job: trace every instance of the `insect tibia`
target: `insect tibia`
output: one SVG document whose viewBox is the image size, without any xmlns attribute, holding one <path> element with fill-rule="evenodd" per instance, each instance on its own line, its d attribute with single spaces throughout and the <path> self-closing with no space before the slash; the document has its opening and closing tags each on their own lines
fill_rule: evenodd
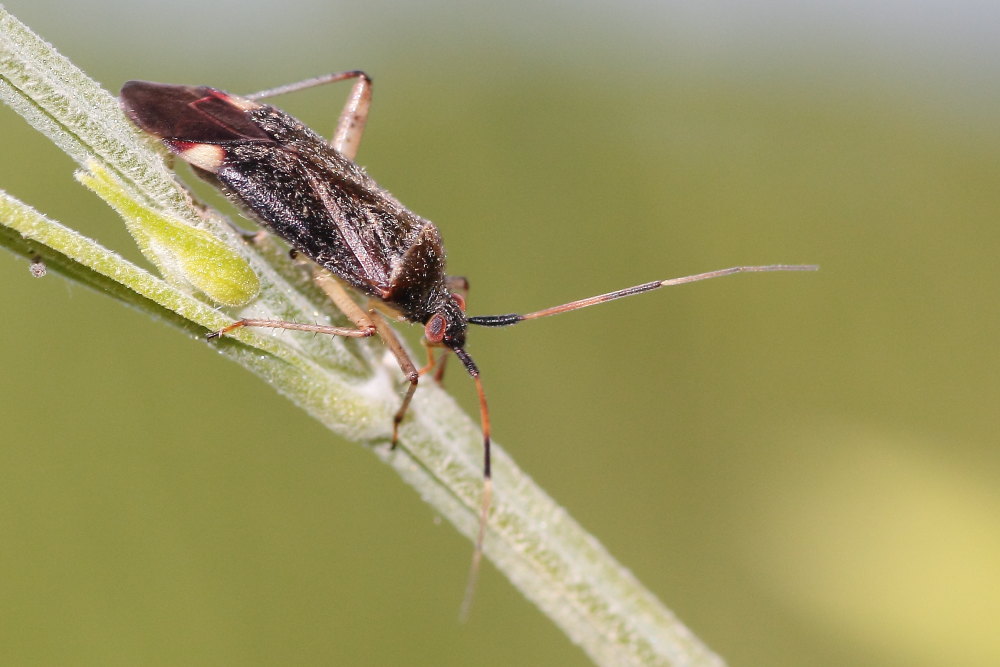
<svg viewBox="0 0 1000 667">
<path fill-rule="evenodd" d="M 211 339 L 223 336 L 237 329 L 246 327 L 251 328 L 263 328 L 293 330 L 353 338 L 367 338 L 376 334 L 377 330 L 374 325 L 360 326 L 356 328 L 292 322 L 280 320 L 254 319 L 241 319 L 217 331 L 206 334 L 206 338 Z"/>
</svg>

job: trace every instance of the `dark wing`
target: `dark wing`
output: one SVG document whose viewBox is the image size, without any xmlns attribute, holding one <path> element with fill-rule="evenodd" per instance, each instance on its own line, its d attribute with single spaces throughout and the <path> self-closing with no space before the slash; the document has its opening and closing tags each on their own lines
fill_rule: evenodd
<svg viewBox="0 0 1000 667">
<path fill-rule="evenodd" d="M 130 119 L 143 130 L 162 139 L 199 143 L 220 144 L 251 141 L 274 142 L 272 138 L 252 120 L 241 106 L 246 101 L 210 87 L 177 85 L 142 81 L 127 81 L 120 91 L 121 106 Z"/>
<path fill-rule="evenodd" d="M 414 246 L 420 246 L 429 232 L 436 237 L 437 231 L 431 223 L 408 211 L 393 197 L 381 188 L 357 166 L 326 145 L 320 138 L 300 125 L 296 127 L 266 128 L 280 137 L 274 145 L 251 142 L 226 145 L 224 158 L 215 176 L 227 192 L 256 218 L 298 250 L 358 289 L 384 300 L 392 301 L 396 279 L 403 269 L 404 259 Z M 275 116 L 260 121 L 275 121 Z"/>
<path fill-rule="evenodd" d="M 121 88 L 121 103 L 125 112 L 140 128 L 162 139 L 171 150 L 196 167 L 197 172 L 225 191 L 240 207 L 298 250 L 357 289 L 395 305 L 412 319 L 421 319 L 444 278 L 444 255 L 439 234 L 433 224 L 408 211 L 390 194 L 381 188 L 359 167 L 328 146 L 322 138 L 279 109 L 208 87 L 130 81 Z"/>
</svg>

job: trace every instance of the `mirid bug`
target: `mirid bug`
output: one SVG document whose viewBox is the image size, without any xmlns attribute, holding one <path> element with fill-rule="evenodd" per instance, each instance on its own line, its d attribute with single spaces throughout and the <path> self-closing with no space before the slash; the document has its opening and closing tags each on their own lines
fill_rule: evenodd
<svg viewBox="0 0 1000 667">
<path fill-rule="evenodd" d="M 353 322 L 353 327 L 326 326 L 273 320 L 244 319 L 208 336 L 219 336 L 240 327 L 272 327 L 359 338 L 379 335 L 393 354 L 409 383 L 392 423 L 391 444 L 396 447 L 399 429 L 422 374 L 435 366 L 432 348 L 443 348 L 458 357 L 473 380 L 478 395 L 483 438 L 483 492 L 471 573 L 463 609 L 467 609 L 479 564 L 492 495 L 489 412 L 479 370 L 466 349 L 467 325 L 507 326 L 674 285 L 745 272 L 816 270 L 812 265 L 743 266 L 643 284 L 525 314 L 466 316 L 464 279 L 449 277 L 445 271 L 445 252 L 437 227 L 411 212 L 354 163 L 371 102 L 371 79 L 360 70 L 335 73 L 240 97 L 209 87 L 129 81 L 121 89 L 121 104 L 128 117 L 144 131 L 160 139 L 168 149 L 192 165 L 197 174 L 220 188 L 238 207 L 324 270 L 316 272 L 318 281 L 339 309 Z M 291 116 L 258 100 L 323 84 L 350 79 L 356 80 L 329 143 Z M 424 325 L 423 341 L 428 350 L 428 366 L 418 371 L 380 311 L 397 320 Z M 365 308 L 358 304 L 344 287 L 352 289 L 366 298 Z M 440 369 L 445 355 L 436 360 Z"/>
</svg>

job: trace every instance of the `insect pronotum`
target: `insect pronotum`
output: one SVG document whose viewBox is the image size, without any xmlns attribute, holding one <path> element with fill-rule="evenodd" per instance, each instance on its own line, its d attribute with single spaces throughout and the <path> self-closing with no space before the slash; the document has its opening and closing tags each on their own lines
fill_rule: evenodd
<svg viewBox="0 0 1000 667">
<path fill-rule="evenodd" d="M 354 326 L 342 327 L 256 319 L 242 319 L 208 337 L 219 336 L 240 327 L 270 327 L 361 338 L 379 335 L 392 353 L 409 383 L 392 423 L 391 442 L 393 447 L 421 375 L 435 367 L 434 348 L 444 348 L 458 357 L 473 380 L 478 397 L 483 439 L 483 487 L 479 523 L 462 613 L 468 612 L 479 566 L 492 497 L 489 411 L 478 368 L 465 348 L 468 325 L 496 327 L 537 319 L 669 286 L 745 272 L 806 271 L 818 268 L 812 265 L 741 266 L 643 284 L 525 314 L 466 316 L 465 280 L 445 275 L 445 254 L 439 231 L 431 222 L 412 213 L 354 163 L 370 107 L 372 81 L 363 71 L 346 71 L 326 75 L 240 97 L 209 87 L 129 81 L 121 89 L 121 104 L 126 114 L 138 127 L 160 139 L 174 153 L 192 165 L 196 173 L 218 187 L 247 214 L 318 265 L 315 274 L 320 285 Z M 329 142 L 289 115 L 258 100 L 319 85 L 350 79 L 356 80 Z M 418 370 L 380 312 L 388 311 L 395 319 L 423 325 L 428 364 Z M 365 307 L 359 305 L 344 287 L 354 290 L 366 299 Z M 440 374 L 445 355 L 436 359 Z"/>
</svg>

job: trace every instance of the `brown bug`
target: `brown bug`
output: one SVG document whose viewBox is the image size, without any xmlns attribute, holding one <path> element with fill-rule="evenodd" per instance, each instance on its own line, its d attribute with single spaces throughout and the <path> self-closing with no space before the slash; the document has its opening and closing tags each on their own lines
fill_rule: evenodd
<svg viewBox="0 0 1000 667">
<path fill-rule="evenodd" d="M 464 279 L 446 276 L 445 254 L 438 228 L 410 211 L 354 163 L 371 103 L 371 79 L 362 71 L 347 71 L 322 76 L 240 97 L 209 87 L 129 81 L 121 89 L 121 105 L 130 119 L 191 165 L 198 174 L 224 191 L 241 209 L 325 270 L 316 277 L 338 308 L 353 322 L 353 327 L 328 326 L 271 320 L 244 319 L 208 336 L 216 337 L 240 327 L 271 327 L 359 338 L 379 335 L 392 352 L 409 384 L 393 420 L 391 443 L 395 448 L 399 429 L 422 374 L 435 366 L 432 348 L 442 347 L 456 354 L 474 381 L 479 401 L 483 438 L 483 495 L 470 579 L 463 608 L 467 610 L 479 564 L 492 495 L 489 412 L 478 368 L 466 350 L 467 325 L 507 326 L 665 287 L 738 273 L 815 270 L 811 265 L 742 266 L 643 284 L 530 313 L 467 317 Z M 356 80 L 329 143 L 288 114 L 257 100 L 347 79 Z M 379 310 L 397 320 L 423 324 L 429 364 L 418 370 Z M 366 308 L 359 306 L 344 287 L 355 290 L 367 298 Z"/>
</svg>

